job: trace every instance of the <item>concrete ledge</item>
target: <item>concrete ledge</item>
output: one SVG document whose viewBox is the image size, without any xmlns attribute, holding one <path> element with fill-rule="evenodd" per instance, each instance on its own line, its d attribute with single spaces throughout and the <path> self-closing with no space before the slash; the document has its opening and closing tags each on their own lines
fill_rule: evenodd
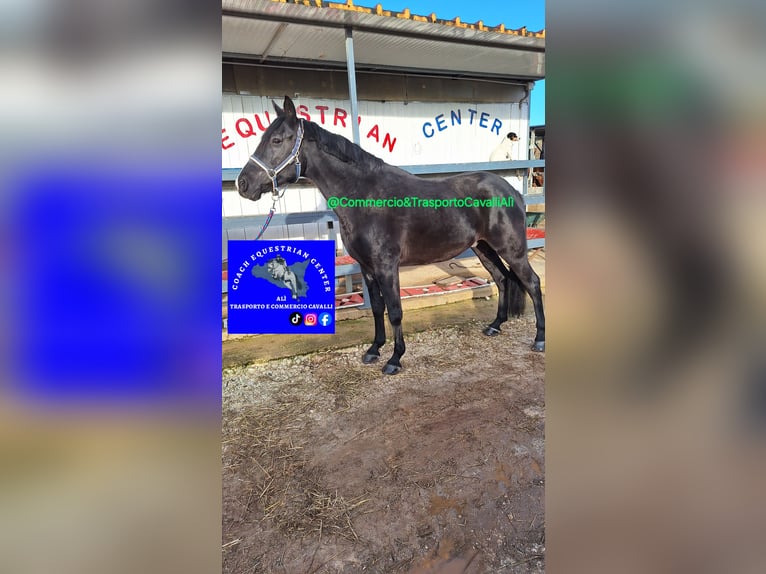
<svg viewBox="0 0 766 574">
<path fill-rule="evenodd" d="M 434 307 L 476 299 L 489 299 L 497 296 L 497 288 L 494 283 L 483 287 L 461 291 L 407 298 L 402 300 L 402 307 L 404 311 Z M 336 310 L 336 322 L 363 319 L 372 317 L 371 309 L 347 308 Z M 262 335 L 238 334 L 229 334 L 226 330 L 222 330 L 222 341 L 228 341 Z M 321 335 L 311 335 L 311 337 L 321 337 Z"/>
<path fill-rule="evenodd" d="M 224 368 L 274 359 L 306 354 L 329 349 L 343 348 L 360 344 L 370 345 L 374 334 L 372 317 L 363 316 L 358 318 L 349 318 L 336 324 L 336 334 L 329 335 L 236 335 L 222 343 L 222 360 Z M 495 317 L 497 309 L 497 300 L 481 298 L 472 299 L 418 309 L 412 309 L 404 313 L 403 326 L 406 336 L 418 332 L 449 325 L 456 325 L 476 320 L 481 323 L 476 329 L 476 336 L 481 338 L 481 325 L 487 324 Z M 391 352 L 390 340 L 391 332 L 390 325 L 386 325 L 389 341 L 384 349 L 384 355 Z M 525 316 L 533 317 L 534 313 L 529 304 L 525 312 Z"/>
</svg>

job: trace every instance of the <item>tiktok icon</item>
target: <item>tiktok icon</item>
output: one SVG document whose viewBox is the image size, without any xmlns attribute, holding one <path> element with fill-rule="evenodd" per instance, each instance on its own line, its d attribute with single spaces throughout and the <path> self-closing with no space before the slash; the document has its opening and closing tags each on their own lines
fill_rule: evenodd
<svg viewBox="0 0 766 574">
<path fill-rule="evenodd" d="M 299 326 L 301 325 L 303 321 L 303 317 L 300 313 L 296 312 L 290 313 L 289 320 L 292 326 Z"/>
</svg>

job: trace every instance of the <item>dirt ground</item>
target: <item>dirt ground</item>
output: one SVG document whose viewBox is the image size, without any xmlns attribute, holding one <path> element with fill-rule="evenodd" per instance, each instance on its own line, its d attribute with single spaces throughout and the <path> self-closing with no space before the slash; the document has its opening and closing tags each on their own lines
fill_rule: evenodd
<svg viewBox="0 0 766 574">
<path fill-rule="evenodd" d="M 480 334 L 485 322 L 474 320 L 406 335 L 407 347 L 401 374 L 388 378 L 380 373 L 381 364 L 363 365 L 360 358 L 367 344 L 227 368 L 223 372 L 223 570 L 228 573 L 448 573 L 544 572 L 544 355 L 529 350 L 534 334 L 534 316 L 529 314 L 505 324 L 501 335 L 491 339 Z M 390 342 L 382 350 L 384 362 L 391 351 Z"/>
</svg>

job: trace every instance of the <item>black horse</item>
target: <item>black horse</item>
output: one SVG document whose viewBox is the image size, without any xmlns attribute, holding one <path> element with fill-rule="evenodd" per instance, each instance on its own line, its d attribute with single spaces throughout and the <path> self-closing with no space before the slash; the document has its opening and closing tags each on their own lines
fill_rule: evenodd
<svg viewBox="0 0 766 574">
<path fill-rule="evenodd" d="M 375 157 L 343 137 L 327 131 L 315 123 L 298 118 L 292 100 L 285 96 L 282 109 L 274 102 L 277 117 L 264 133 L 255 152 L 236 178 L 237 189 L 243 197 L 256 201 L 265 193 L 278 194 L 280 187 L 296 181 L 303 175 L 315 183 L 325 198 L 344 197 L 350 200 L 365 199 L 417 198 L 421 200 L 458 198 L 474 204 L 479 200 L 506 206 L 449 207 L 438 209 L 411 204 L 409 208 L 383 207 L 335 207 L 348 252 L 359 264 L 369 292 L 375 327 L 375 340 L 362 358 L 366 364 L 376 361 L 385 342 L 384 309 L 387 308 L 394 335 L 394 352 L 382 371 L 393 375 L 401 369 L 400 359 L 405 351 L 399 281 L 399 267 L 446 261 L 471 247 L 495 281 L 499 291 L 498 316 L 483 332 L 489 336 L 498 335 L 503 322 L 522 313 L 527 292 L 531 297 L 536 315 L 536 335 L 532 350 L 545 351 L 544 312 L 539 278 L 528 263 L 524 202 L 519 192 L 499 176 L 484 171 L 431 179 L 416 177 Z"/>
</svg>

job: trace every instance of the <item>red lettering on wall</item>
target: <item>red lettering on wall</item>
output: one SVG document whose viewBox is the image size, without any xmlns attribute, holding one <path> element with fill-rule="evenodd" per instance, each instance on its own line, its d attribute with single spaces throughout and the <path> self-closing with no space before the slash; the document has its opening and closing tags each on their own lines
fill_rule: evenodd
<svg viewBox="0 0 766 574">
<path fill-rule="evenodd" d="M 246 118 L 239 118 L 235 123 L 235 127 L 238 134 L 243 138 L 247 138 L 256 134 L 252 125 L 250 121 Z M 241 126 L 246 125 L 246 127 L 244 130 Z"/>
<path fill-rule="evenodd" d="M 223 136 L 222 141 L 222 149 L 225 150 L 229 149 L 235 145 L 235 143 L 234 142 L 230 143 L 227 147 L 226 142 L 229 138 L 228 134 Z M 222 134 L 225 134 L 225 128 L 222 129 Z"/>
<path fill-rule="evenodd" d="M 369 138 L 374 137 L 374 138 L 377 142 L 381 141 L 379 139 L 379 125 L 375 124 L 372 129 L 368 132 L 366 137 Z"/>
<path fill-rule="evenodd" d="M 259 135 L 266 131 L 271 123 L 271 118 L 268 110 L 243 117 L 236 118 L 234 122 L 235 132 L 243 139 Z M 385 150 L 393 154 L 398 139 L 386 131 L 382 137 L 380 123 L 375 123 L 367 130 L 366 139 L 373 139 Z M 319 121 L 324 124 L 328 124 L 330 120 L 329 107 L 324 105 L 309 106 L 301 104 L 296 109 L 297 114 L 306 121 L 311 121 L 311 107 L 315 109 L 319 116 Z M 333 107 L 333 126 L 348 128 L 349 112 L 343 108 Z M 238 142 L 231 139 L 231 135 L 227 133 L 227 128 L 222 128 L 222 147 L 224 151 L 236 146 Z M 363 119 L 359 114 L 356 120 L 360 126 Z"/>
<path fill-rule="evenodd" d="M 335 108 L 334 112 L 334 116 L 333 125 L 338 125 L 339 121 L 345 129 L 346 125 L 345 121 L 347 117 L 347 112 L 340 108 Z"/>
<path fill-rule="evenodd" d="M 396 138 L 391 139 L 390 133 L 386 133 L 383 142 L 383 147 L 389 146 L 388 147 L 389 151 L 392 153 L 396 142 Z"/>
<path fill-rule="evenodd" d="M 255 119 L 259 129 L 263 131 L 265 131 L 268 126 L 271 122 L 269 114 L 268 110 L 267 112 L 266 110 L 265 114 L 267 122 L 265 128 L 261 121 L 261 119 L 259 115 L 258 114 L 254 114 Z"/>
</svg>

